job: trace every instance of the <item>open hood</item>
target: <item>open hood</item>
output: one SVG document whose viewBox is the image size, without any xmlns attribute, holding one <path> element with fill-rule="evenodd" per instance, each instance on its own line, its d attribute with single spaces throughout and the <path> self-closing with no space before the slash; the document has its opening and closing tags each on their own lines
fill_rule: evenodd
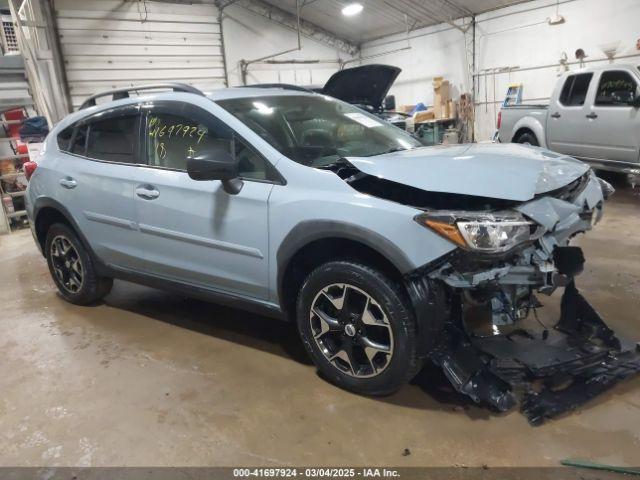
<svg viewBox="0 0 640 480">
<path fill-rule="evenodd" d="M 587 165 L 577 160 L 544 149 L 516 144 L 474 144 L 449 146 L 425 147 L 372 157 L 347 157 L 348 161 L 360 171 L 375 177 L 410 186 L 424 191 L 473 196 L 521 202 L 532 200 L 536 195 L 559 189 L 578 179 L 590 169 Z"/>
<path fill-rule="evenodd" d="M 323 94 L 339 99 L 352 104 L 365 105 L 378 109 L 382 106 L 383 101 L 395 80 L 402 70 L 393 66 L 377 64 L 372 64 L 341 70 L 332 75 L 322 89 Z"/>
</svg>

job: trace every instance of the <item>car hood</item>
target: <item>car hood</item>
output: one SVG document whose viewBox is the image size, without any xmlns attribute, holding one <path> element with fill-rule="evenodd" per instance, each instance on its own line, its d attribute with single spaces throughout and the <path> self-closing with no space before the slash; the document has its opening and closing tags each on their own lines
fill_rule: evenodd
<svg viewBox="0 0 640 480">
<path fill-rule="evenodd" d="M 424 147 L 371 157 L 350 157 L 346 159 L 359 170 L 369 175 L 406 185 L 426 191 L 467 195 L 514 201 L 529 201 L 536 195 L 556 190 L 574 181 L 590 169 L 587 165 L 575 159 L 540 148 L 516 144 L 473 144 L 467 145 Z"/>
<path fill-rule="evenodd" d="M 322 93 L 352 104 L 367 105 L 377 109 L 382 105 L 384 99 L 395 80 L 402 70 L 400 68 L 387 65 L 372 64 L 341 70 L 332 75 L 322 89 Z"/>
</svg>

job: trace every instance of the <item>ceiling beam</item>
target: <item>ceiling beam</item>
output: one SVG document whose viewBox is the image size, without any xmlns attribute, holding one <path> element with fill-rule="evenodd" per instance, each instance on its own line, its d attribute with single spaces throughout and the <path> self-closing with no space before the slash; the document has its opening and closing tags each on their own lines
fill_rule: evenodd
<svg viewBox="0 0 640 480">
<path fill-rule="evenodd" d="M 231 3 L 263 17 L 286 28 L 298 31 L 298 20 L 296 16 L 285 10 L 271 4 L 263 0 L 236 0 Z M 300 18 L 299 26 L 301 35 L 329 46 L 337 50 L 342 51 L 351 55 L 356 55 L 360 50 L 359 46 L 324 29 L 315 24 Z M 220 9 L 230 4 L 228 0 L 217 0 L 216 4 Z"/>
</svg>

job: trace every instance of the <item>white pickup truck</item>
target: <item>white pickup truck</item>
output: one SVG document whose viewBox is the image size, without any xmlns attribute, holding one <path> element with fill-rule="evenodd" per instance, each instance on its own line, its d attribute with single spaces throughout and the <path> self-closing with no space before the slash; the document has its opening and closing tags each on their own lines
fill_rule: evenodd
<svg viewBox="0 0 640 480">
<path fill-rule="evenodd" d="M 640 173 L 640 68 L 634 65 L 610 64 L 565 73 L 558 80 L 550 101 L 549 105 L 518 105 L 501 108 L 498 118 L 498 141 L 538 145 L 588 162 L 597 169 L 636 174 Z"/>
</svg>

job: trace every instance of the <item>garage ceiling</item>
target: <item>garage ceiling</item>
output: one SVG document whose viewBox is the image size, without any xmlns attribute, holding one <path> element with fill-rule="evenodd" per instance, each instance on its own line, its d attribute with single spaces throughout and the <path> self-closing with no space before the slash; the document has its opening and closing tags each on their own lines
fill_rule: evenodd
<svg viewBox="0 0 640 480">
<path fill-rule="evenodd" d="M 354 17 L 344 17 L 340 10 L 352 0 L 299 0 L 301 7 L 301 17 L 337 36 L 357 44 L 388 35 L 406 31 L 407 25 L 411 29 L 439 24 L 449 20 L 480 13 L 523 2 L 528 0 L 353 0 L 364 5 L 364 10 Z M 266 2 L 294 14 L 296 13 L 296 0 L 266 0 Z"/>
</svg>

